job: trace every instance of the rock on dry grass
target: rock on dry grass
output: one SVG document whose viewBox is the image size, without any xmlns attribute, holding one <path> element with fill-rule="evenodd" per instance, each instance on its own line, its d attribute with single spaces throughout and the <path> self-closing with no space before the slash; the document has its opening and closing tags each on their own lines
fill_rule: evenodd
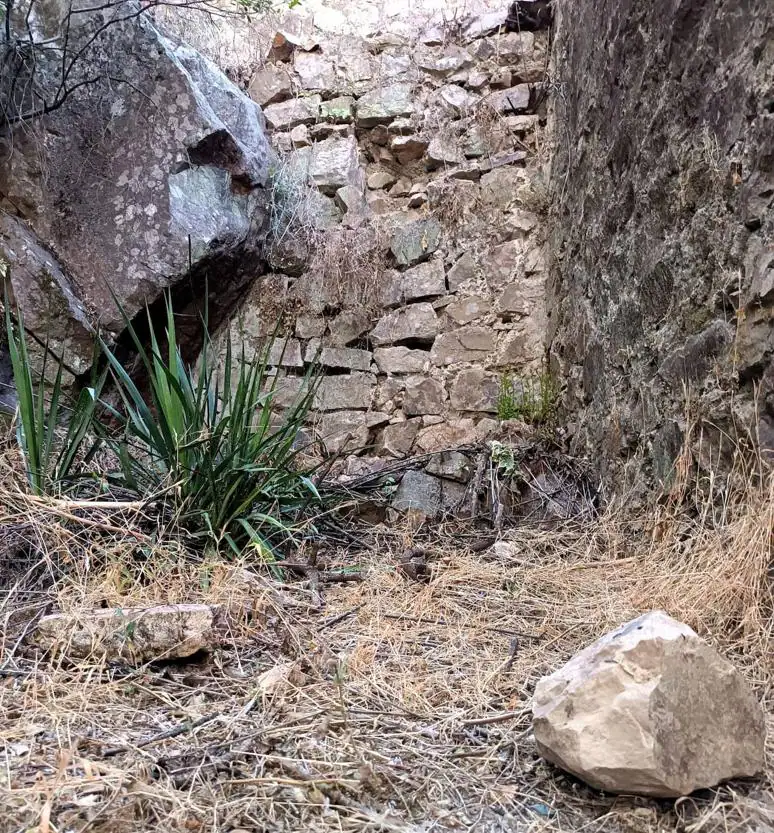
<svg viewBox="0 0 774 833">
<path fill-rule="evenodd" d="M 0 526 L 22 525 L 42 564 L 10 579 L 0 606 L 4 652 L 0 675 L 0 736 L 7 773 L 0 783 L 0 831 L 111 833 L 211 833 L 237 829 L 276 831 L 456 831 L 646 833 L 766 830 L 774 826 L 770 746 L 766 776 L 752 783 L 736 782 L 676 803 L 603 796 L 541 760 L 532 734 L 530 705 L 536 683 L 601 634 L 657 606 L 690 626 L 744 673 L 772 725 L 771 537 L 774 495 L 769 481 L 726 504 L 721 518 L 663 508 L 638 532 L 629 519 L 610 515 L 588 524 L 516 529 L 493 551 L 475 552 L 479 536 L 441 523 L 417 532 L 381 527 L 357 530 L 358 548 L 318 555 L 320 569 L 355 568 L 365 580 L 340 585 L 264 577 L 245 571 L 245 565 L 187 559 L 173 538 L 155 540 L 153 559 L 138 558 L 138 536 L 146 535 L 138 515 L 30 502 L 19 493 L 3 495 Z M 158 604 L 221 605 L 232 621 L 226 644 L 196 662 L 154 663 L 134 668 L 120 662 L 43 657 L 29 641 L 30 623 L 46 608 L 69 613 L 99 607 L 148 607 Z M 396 568 L 406 549 L 417 546 L 428 555 L 421 583 Z"/>
</svg>

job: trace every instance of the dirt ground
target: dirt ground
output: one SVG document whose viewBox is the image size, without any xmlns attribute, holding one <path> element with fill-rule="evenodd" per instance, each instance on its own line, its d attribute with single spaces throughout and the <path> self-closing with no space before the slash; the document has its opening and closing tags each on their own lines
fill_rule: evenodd
<svg viewBox="0 0 774 833">
<path fill-rule="evenodd" d="M 771 607 L 768 575 L 774 502 L 770 483 L 714 522 L 664 513 L 641 531 L 609 515 L 590 523 L 510 530 L 504 544 L 481 551 L 480 536 L 452 525 L 412 531 L 375 527 L 363 530 L 360 551 L 321 553 L 317 570 L 308 575 L 274 574 L 231 562 L 191 560 L 169 542 L 149 540 L 137 513 L 94 511 L 7 494 L 0 521 L 46 558 L 9 560 L 2 605 L 3 657 L 0 666 L 0 739 L 5 771 L 0 782 L 0 831 L 41 833 L 223 831 L 552 831 L 774 831 L 774 799 L 770 775 L 667 802 L 601 795 L 540 760 L 530 730 L 530 698 L 536 681 L 607 630 L 647 609 L 662 608 L 693 626 L 743 669 L 772 717 Z M 233 629 L 219 651 L 183 662 L 133 667 L 107 663 L 97 654 L 85 662 L 40 655 L 29 636 L 40 612 L 198 601 L 223 605 Z"/>
</svg>

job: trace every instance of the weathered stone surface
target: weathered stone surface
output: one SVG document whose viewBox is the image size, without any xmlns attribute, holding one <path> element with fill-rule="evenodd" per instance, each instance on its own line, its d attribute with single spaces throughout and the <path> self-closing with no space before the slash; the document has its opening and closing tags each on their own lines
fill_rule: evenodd
<svg viewBox="0 0 774 833">
<path fill-rule="evenodd" d="M 770 59 L 751 63 L 750 55 L 768 53 L 774 16 L 773 4 L 758 1 L 747 15 L 716 0 L 697 6 L 687 18 L 676 11 L 656 19 L 645 8 L 616 6 L 604 20 L 595 18 L 593 0 L 578 0 L 572 6 L 585 27 L 559 25 L 555 55 L 563 55 L 557 69 L 568 80 L 567 140 L 558 144 L 552 167 L 552 187 L 561 187 L 556 206 L 565 219 L 552 231 L 552 250 L 574 253 L 564 262 L 551 265 L 552 357 L 568 382 L 564 400 L 579 427 L 572 450 L 597 459 L 599 472 L 613 489 L 657 485 L 658 472 L 672 467 L 663 444 L 650 443 L 653 436 L 672 436 L 675 421 L 682 421 L 685 402 L 680 383 L 645 392 L 640 386 L 665 359 L 680 350 L 722 316 L 740 331 L 711 361 L 714 372 L 690 385 L 703 419 L 717 427 L 716 440 L 702 435 L 702 454 L 715 471 L 731 462 L 726 438 L 739 430 L 738 409 L 752 407 L 753 433 L 772 425 L 771 357 L 761 336 L 774 327 L 767 314 L 772 304 L 746 306 L 754 273 L 747 259 L 756 242 L 774 240 L 772 147 L 774 125 L 768 102 L 771 97 Z M 740 336 L 745 344 L 758 343 L 754 368 L 734 379 Z M 617 443 L 599 443 L 627 424 L 632 425 L 625 454 Z M 616 100 L 616 117 L 592 102 Z M 661 127 L 654 136 L 645 121 L 656 113 Z M 670 49 L 668 68 L 653 58 Z M 666 442 L 671 454 L 680 452 L 683 442 Z M 646 194 L 652 209 L 641 213 L 641 195 Z M 750 318 L 757 318 L 756 334 L 746 331 Z M 578 167 L 575 152 L 582 144 L 584 163 Z M 596 49 L 603 41 L 611 46 L 604 57 Z M 649 462 L 661 458 L 649 478 Z"/>
<path fill-rule="evenodd" d="M 470 296 L 472 297 L 462 298 L 450 304 L 446 308 L 446 312 L 453 320 L 459 324 L 467 324 L 480 318 L 488 313 L 491 307 L 491 303 L 485 298 L 477 296 Z"/>
<path fill-rule="evenodd" d="M 497 305 L 501 314 L 518 315 L 523 316 L 531 314 L 537 306 L 543 304 L 545 293 L 545 282 L 543 276 L 526 276 L 505 285 L 497 301 Z"/>
<path fill-rule="evenodd" d="M 429 364 L 430 352 L 422 350 L 413 350 L 406 347 L 393 347 L 375 348 L 374 359 L 381 373 L 398 374 L 415 374 L 424 372 Z"/>
<path fill-rule="evenodd" d="M 370 174 L 367 179 L 367 185 L 369 189 L 376 190 L 386 188 L 392 185 L 397 181 L 397 177 L 391 172 L 383 170 L 378 170 Z"/>
<path fill-rule="evenodd" d="M 384 452 L 396 458 L 404 458 L 410 453 L 421 424 L 421 419 L 411 419 L 402 422 L 392 423 L 384 428 L 382 436 L 382 447 Z"/>
<path fill-rule="evenodd" d="M 321 120 L 339 124 L 344 124 L 352 121 L 354 114 L 354 99 L 350 96 L 340 96 L 335 98 L 323 101 L 320 105 L 319 112 Z"/>
<path fill-rule="evenodd" d="M 469 418 L 463 418 L 428 426 L 421 429 L 417 435 L 416 444 L 419 450 L 426 453 L 436 452 L 477 443 L 482 437 L 473 419 Z"/>
<path fill-rule="evenodd" d="M 466 326 L 439 335 L 434 342 L 431 352 L 431 360 L 433 364 L 440 366 L 452 365 L 462 362 L 483 362 L 488 354 L 495 349 L 494 335 L 490 327 Z"/>
<path fill-rule="evenodd" d="M 409 377 L 406 381 L 403 402 L 403 411 L 408 416 L 420 416 L 428 414 L 438 415 L 443 413 L 446 393 L 442 383 L 430 377 Z"/>
<path fill-rule="evenodd" d="M 337 411 L 322 416 L 317 427 L 317 433 L 329 454 L 338 454 L 346 450 L 351 453 L 366 446 L 369 440 L 370 433 L 366 415 L 363 411 Z"/>
<path fill-rule="evenodd" d="M 518 240 L 513 240 L 494 247 L 485 257 L 482 263 L 482 269 L 489 286 L 497 288 L 515 282 L 522 259 L 523 244 Z"/>
<path fill-rule="evenodd" d="M 472 94 L 456 84 L 449 84 L 440 88 L 439 95 L 444 102 L 451 107 L 458 117 L 463 115 L 468 111 L 472 110 L 479 101 L 479 96 Z"/>
<path fill-rule="evenodd" d="M 408 340 L 429 343 L 434 340 L 439 330 L 438 316 L 430 303 L 420 302 L 391 312 L 381 318 L 371 333 L 371 339 L 375 345 L 395 344 L 399 342 Z"/>
<path fill-rule="evenodd" d="M 330 322 L 329 328 L 331 343 L 338 346 L 346 346 L 355 342 L 371 328 L 371 318 L 365 310 L 356 309 L 354 310 L 345 310 L 338 314 L 334 320 Z"/>
<path fill-rule="evenodd" d="M 267 362 L 270 365 L 282 367 L 294 367 L 299 368 L 303 366 L 300 344 L 297 339 L 283 339 L 277 338 L 266 344 L 259 342 L 256 346 L 257 351 L 266 356 Z"/>
<path fill-rule="evenodd" d="M 326 324 L 324 318 L 318 316 L 306 314 L 301 314 L 296 317 L 295 324 L 295 333 L 298 338 L 303 339 L 308 339 L 321 337 L 325 332 Z"/>
<path fill-rule="evenodd" d="M 405 136 L 399 135 L 393 138 L 390 143 L 390 147 L 395 156 L 400 164 L 405 165 L 415 160 L 422 158 L 429 144 L 423 139 L 410 135 Z"/>
<path fill-rule="evenodd" d="M 572 658 L 564 667 L 537 682 L 533 702 L 533 726 L 538 749 L 544 757 L 598 788 L 610 792 L 674 798 L 731 778 L 753 776 L 763 771 L 765 731 L 762 710 L 741 673 L 685 625 L 658 611 L 643 615 L 608 634 Z"/>
<path fill-rule="evenodd" d="M 319 361 L 320 365 L 324 367 L 342 368 L 354 370 L 369 371 L 371 366 L 372 354 L 370 351 L 342 347 L 323 347 L 320 352 Z M 307 356 L 307 361 L 311 360 Z"/>
<path fill-rule="evenodd" d="M 264 112 L 268 126 L 274 130 L 289 130 L 300 124 L 311 124 L 317 121 L 321 99 L 318 94 L 304 97 L 295 98 L 265 107 Z"/>
<path fill-rule="evenodd" d="M 530 101 L 530 88 L 528 84 L 520 84 L 490 94 L 484 100 L 494 111 L 501 113 L 515 114 L 529 109 Z"/>
<path fill-rule="evenodd" d="M 344 213 L 343 224 L 349 228 L 359 228 L 371 214 L 362 186 L 350 184 L 338 189 L 335 196 L 335 203 Z"/>
<path fill-rule="evenodd" d="M 427 157 L 429 167 L 434 168 L 447 165 L 454 165 L 459 164 L 465 161 L 464 151 L 461 143 L 458 137 L 447 131 L 434 134 L 427 149 Z"/>
<path fill-rule="evenodd" d="M 664 359 L 659 368 L 659 375 L 673 387 L 681 390 L 683 385 L 703 380 L 718 357 L 733 339 L 733 328 L 723 320 L 716 320 L 700 333 L 687 339 L 685 343 Z M 747 352 L 744 337 L 742 337 L 742 352 Z M 739 330 L 744 334 L 744 325 Z"/>
<path fill-rule="evenodd" d="M 442 478 L 457 481 L 463 483 L 468 481 L 472 473 L 472 469 L 471 460 L 463 454 L 457 451 L 445 451 L 431 457 L 426 467 L 427 472 Z"/>
<path fill-rule="evenodd" d="M 337 81 L 335 67 L 333 61 L 320 52 L 297 52 L 294 58 L 294 68 L 299 78 L 301 88 L 305 90 L 328 90 L 335 89 Z"/>
<path fill-rule="evenodd" d="M 450 393 L 450 399 L 452 407 L 459 411 L 496 412 L 499 389 L 499 381 L 495 375 L 487 372 L 480 368 L 472 368 L 461 371 L 454 380 Z"/>
<path fill-rule="evenodd" d="M 420 471 L 409 470 L 405 473 L 391 501 L 391 506 L 398 511 L 415 513 L 430 518 L 436 518 L 441 512 L 441 485 L 439 479 Z"/>
<path fill-rule="evenodd" d="M 133 664 L 188 657 L 202 650 L 209 651 L 219 646 L 224 639 L 228 629 L 225 614 L 220 607 L 200 604 L 181 604 L 142 608 L 104 609 L 47 615 L 40 620 L 35 631 L 35 641 L 44 650 L 63 654 L 72 659 L 92 659 L 96 662 L 121 660 Z"/>
<path fill-rule="evenodd" d="M 416 65 L 424 71 L 440 77 L 445 77 L 473 65 L 473 57 L 468 51 L 458 46 L 450 45 L 441 56 L 435 53 L 421 54 L 416 58 Z"/>
<path fill-rule="evenodd" d="M 416 220 L 404 225 L 395 232 L 391 241 L 390 248 L 399 266 L 411 266 L 429 258 L 438 248 L 441 242 L 442 230 L 438 221 L 432 218 Z"/>
<path fill-rule="evenodd" d="M 17 247 L 14 259 L 27 258 L 27 272 L 33 271 L 33 244 L 56 255 L 51 264 L 68 278 L 65 290 L 54 275 L 49 318 L 57 323 L 50 339 L 79 353 L 64 360 L 81 365 L 87 358 L 81 351 L 81 310 L 98 319 L 106 336 L 123 328 L 123 319 L 113 300 L 114 295 L 130 317 L 189 271 L 189 255 L 193 254 L 194 268 L 204 256 L 220 255 L 210 275 L 212 290 L 223 298 L 244 286 L 246 272 L 259 270 L 259 239 L 253 230 L 261 226 L 270 155 L 259 108 L 209 61 L 188 47 L 175 44 L 161 36 L 146 17 L 115 21 L 89 49 L 89 56 L 68 79 L 73 84 L 85 79 L 81 72 L 99 79 L 83 86 L 58 109 L 31 125 L 23 124 L 13 130 L 0 157 L 0 200 L 3 212 L 20 213 L 26 233 L 14 231 L 15 247 L 26 246 L 31 254 L 21 255 Z M 73 55 L 88 42 L 102 15 L 97 11 L 74 16 L 67 43 Z M 62 57 L 36 49 L 36 90 L 39 94 L 54 66 L 58 74 Z M 39 290 L 20 286 L 22 272 L 10 270 L 14 292 L 19 298 L 30 297 Z M 49 26 L 46 15 L 60 16 L 62 7 L 35 9 L 36 26 Z M 27 318 L 40 320 L 43 298 L 37 297 L 38 310 Z M 229 271 L 231 286 L 221 282 L 223 267 Z M 204 217 L 200 207 L 209 201 L 209 214 Z M 230 188 L 236 178 L 239 190 Z"/>
<path fill-rule="evenodd" d="M 370 408 L 376 381 L 375 377 L 371 373 L 354 372 L 350 374 L 327 376 L 322 379 L 316 395 L 314 405 L 318 410 L 323 411 L 358 409 L 366 410 Z"/>
<path fill-rule="evenodd" d="M 391 85 L 373 90 L 360 97 L 357 102 L 357 111 L 356 120 L 359 127 L 371 127 L 377 124 L 391 122 L 394 118 L 410 116 L 414 111 L 415 105 L 412 93 L 412 84 L 403 82 Z"/>
<path fill-rule="evenodd" d="M 264 65 L 255 73 L 248 86 L 248 93 L 253 100 L 262 107 L 289 99 L 292 94 L 292 87 L 289 73 L 284 68 L 273 65 Z"/>
<path fill-rule="evenodd" d="M 464 39 L 469 42 L 500 31 L 505 25 L 505 16 L 503 12 L 496 11 L 478 15 L 470 19 L 464 26 L 462 32 Z"/>
<path fill-rule="evenodd" d="M 445 274 L 443 264 L 440 259 L 432 259 L 409 269 L 402 273 L 394 273 L 394 277 L 387 296 L 385 296 L 388 306 L 424 298 L 429 298 L 445 294 L 446 290 Z"/>
<path fill-rule="evenodd" d="M 314 184 L 325 194 L 333 197 L 337 190 L 349 185 L 360 187 L 362 183 L 362 175 L 359 164 L 357 140 L 353 137 L 342 138 L 332 137 L 308 147 L 299 149 L 291 155 L 290 164 L 294 170 L 309 177 Z"/>
<path fill-rule="evenodd" d="M 476 273 L 476 262 L 472 253 L 468 251 L 463 254 L 454 264 L 449 271 L 447 276 L 450 291 L 458 291 L 462 285 L 475 279 Z"/>
<path fill-rule="evenodd" d="M 305 147 L 311 144 L 308 127 L 304 124 L 299 124 L 291 130 L 289 135 L 293 148 L 298 148 Z"/>
</svg>

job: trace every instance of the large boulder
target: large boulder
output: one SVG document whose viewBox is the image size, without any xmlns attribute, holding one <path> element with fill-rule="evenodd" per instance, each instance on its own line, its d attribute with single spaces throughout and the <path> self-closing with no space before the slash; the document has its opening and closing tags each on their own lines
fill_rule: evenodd
<svg viewBox="0 0 774 833">
<path fill-rule="evenodd" d="M 98 324 L 110 334 L 124 326 L 114 297 L 130 317 L 187 274 L 207 274 L 212 295 L 227 296 L 229 284 L 258 274 L 270 155 L 260 108 L 223 75 L 214 64 L 189 47 L 163 37 L 143 15 L 109 22 L 110 8 L 74 16 L 68 39 L 72 54 L 85 49 L 68 82 L 91 78 L 47 115 L 6 129 L 8 153 L 0 153 L 0 210 L 8 215 L 0 227 L 0 257 L 9 263 L 13 293 L 27 314 L 27 323 L 38 337 L 64 349 L 72 367 L 80 371 L 92 361 L 89 328 Z M 61 58 L 49 58 L 43 49 L 36 65 L 36 82 L 54 96 Z M 56 33 L 61 8 L 55 3 L 35 8 L 36 15 L 51 16 L 39 25 Z M 86 47 L 95 28 L 105 29 Z"/>
<path fill-rule="evenodd" d="M 595 787 L 611 792 L 666 797 L 682 796 L 731 778 L 753 776 L 764 769 L 764 722 L 761 708 L 741 674 L 687 626 L 656 610 L 640 617 L 607 634 L 572 658 L 564 667 L 537 682 L 533 702 L 534 734 L 540 754 Z"/>
</svg>

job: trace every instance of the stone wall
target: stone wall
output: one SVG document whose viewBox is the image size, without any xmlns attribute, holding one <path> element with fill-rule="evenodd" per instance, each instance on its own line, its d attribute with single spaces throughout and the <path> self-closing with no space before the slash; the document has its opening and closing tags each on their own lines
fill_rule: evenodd
<svg viewBox="0 0 774 833">
<path fill-rule="evenodd" d="M 595 460 L 609 483 L 637 482 L 652 486 L 668 479 L 686 431 L 686 400 L 692 417 L 702 423 L 700 456 L 718 466 L 718 446 L 724 433 L 735 441 L 759 437 L 763 447 L 774 448 L 774 368 L 772 364 L 774 284 L 774 6 L 766 0 L 712 0 L 704 3 L 682 0 L 644 4 L 626 0 L 558 0 L 553 80 L 555 157 L 551 187 L 553 206 L 549 302 L 549 333 L 553 366 L 566 383 L 564 403 L 571 420 L 572 449 Z"/>
<path fill-rule="evenodd" d="M 546 68 L 547 33 L 505 32 L 505 6 L 490 13 L 427 29 L 412 38 L 386 30 L 362 38 L 298 29 L 277 33 L 266 65 L 257 69 L 248 90 L 262 107 L 279 157 L 274 171 L 275 201 L 270 259 L 274 272 L 256 285 L 231 323 L 231 338 L 259 350 L 281 320 L 286 351 L 274 348 L 285 395 L 292 396 L 310 362 L 318 356 L 325 374 L 315 405 L 314 424 L 328 451 L 397 458 L 478 442 L 495 430 L 498 392 L 503 374 L 510 371 L 517 380 L 539 372 L 544 358 L 545 306 L 544 228 L 545 190 L 540 169 L 545 157 L 536 93 Z"/>
</svg>

